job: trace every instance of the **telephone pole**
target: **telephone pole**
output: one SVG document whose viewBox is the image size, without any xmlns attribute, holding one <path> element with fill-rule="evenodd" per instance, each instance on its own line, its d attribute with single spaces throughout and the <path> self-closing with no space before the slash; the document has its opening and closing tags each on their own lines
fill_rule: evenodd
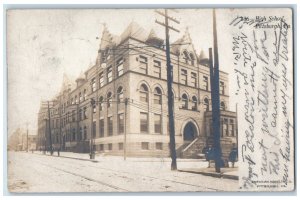
<svg viewBox="0 0 300 200">
<path fill-rule="evenodd" d="M 173 109 L 174 105 L 174 101 L 172 92 L 173 72 L 173 67 L 171 63 L 170 55 L 169 36 L 169 29 L 173 30 L 174 31 L 178 32 L 180 31 L 176 29 L 171 26 L 169 26 L 169 20 L 170 20 L 178 24 L 180 23 L 179 21 L 172 17 L 168 16 L 168 10 L 164 8 L 164 13 L 159 11 L 154 11 L 165 18 L 165 23 L 160 22 L 156 20 L 155 22 L 160 25 L 165 27 L 166 43 L 166 49 L 167 69 L 167 76 L 168 96 L 168 110 L 169 122 L 169 126 L 170 134 L 169 132 L 170 138 L 170 149 L 172 162 L 171 163 L 171 170 L 177 170 L 176 153 L 175 138 L 174 117 L 174 113 Z"/>
<path fill-rule="evenodd" d="M 222 164 L 222 154 L 220 142 L 220 104 L 219 83 L 219 68 L 218 49 L 217 34 L 216 21 L 216 17 L 215 10 L 213 10 L 213 33 L 214 55 L 212 55 L 212 50 L 210 47 L 209 52 L 209 58 L 210 72 L 211 88 L 212 110 L 212 117 L 213 125 L 212 130 L 213 128 L 214 145 L 213 145 L 215 160 L 215 168 L 216 172 L 220 173 L 220 169 Z"/>
<path fill-rule="evenodd" d="M 91 127 L 90 142 L 90 159 L 95 159 L 94 143 L 94 132 L 97 131 L 93 129 L 95 128 L 94 126 L 93 117 L 94 107 L 96 103 L 94 99 L 92 97 L 90 102 L 91 104 Z"/>
<path fill-rule="evenodd" d="M 53 154 L 52 143 L 51 128 L 51 121 L 50 112 L 49 101 L 47 101 L 48 107 L 48 120 L 49 118 L 48 125 L 49 136 L 50 144 L 50 152 L 52 156 Z"/>
</svg>

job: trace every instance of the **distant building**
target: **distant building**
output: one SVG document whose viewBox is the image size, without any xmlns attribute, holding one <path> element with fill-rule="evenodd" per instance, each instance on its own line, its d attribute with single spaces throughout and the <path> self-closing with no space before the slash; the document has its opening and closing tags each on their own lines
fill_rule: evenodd
<svg viewBox="0 0 300 200">
<path fill-rule="evenodd" d="M 11 150 L 18 151 L 22 150 L 22 135 L 24 131 L 21 129 L 19 128 L 13 132 L 8 138 L 8 150 Z"/>
<path fill-rule="evenodd" d="M 26 151 L 27 149 L 27 135 L 26 130 L 21 129 L 19 128 L 9 137 L 8 142 L 8 150 L 22 151 Z M 37 135 L 30 135 L 29 133 L 28 138 L 28 149 L 29 151 L 34 150 L 36 150 L 37 146 Z"/>
<path fill-rule="evenodd" d="M 39 142 L 38 148 L 44 148 L 49 145 L 49 137 L 47 133 L 51 130 L 52 145 L 54 149 L 79 152 L 89 152 L 91 143 L 96 152 L 111 155 L 121 155 L 125 153 L 129 156 L 154 156 L 163 157 L 169 155 L 169 141 L 167 100 L 167 77 L 164 40 L 157 37 L 153 30 L 148 33 L 136 23 L 132 22 L 120 36 L 114 36 L 105 28 L 103 32 L 96 62 L 76 79 L 76 86 L 65 75 L 62 88 L 58 95 L 51 100 L 50 111 L 50 122 L 47 116 L 47 107 L 42 102 L 38 122 Z M 212 135 L 211 122 L 210 75 L 208 64 L 208 59 L 203 52 L 197 55 L 187 30 L 183 36 L 171 45 L 171 60 L 173 67 L 173 88 L 176 148 L 179 156 L 193 157 L 207 145 Z M 228 73 L 220 71 L 221 125 L 222 144 L 231 145 L 236 142 L 236 113 L 228 111 L 229 101 Z"/>
</svg>

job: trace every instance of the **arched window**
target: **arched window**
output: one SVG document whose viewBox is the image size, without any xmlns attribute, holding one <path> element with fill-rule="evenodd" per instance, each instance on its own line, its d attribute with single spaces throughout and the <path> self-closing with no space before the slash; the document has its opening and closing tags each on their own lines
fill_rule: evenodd
<svg viewBox="0 0 300 200">
<path fill-rule="evenodd" d="M 225 103 L 222 101 L 220 104 L 220 110 L 225 110 L 226 106 L 225 108 Z"/>
<path fill-rule="evenodd" d="M 185 62 L 186 63 L 188 63 L 189 57 L 188 52 L 186 51 L 184 51 L 183 54 Z"/>
<path fill-rule="evenodd" d="M 82 93 L 80 91 L 79 96 L 79 103 L 82 102 Z"/>
<path fill-rule="evenodd" d="M 187 109 L 188 109 L 188 98 L 186 94 L 183 94 L 182 97 L 182 108 Z"/>
<path fill-rule="evenodd" d="M 209 111 L 209 101 L 207 97 L 206 99 L 205 97 L 204 102 L 205 111 Z"/>
<path fill-rule="evenodd" d="M 144 84 L 143 83 L 140 87 L 140 91 L 139 89 L 140 93 L 140 101 L 143 102 L 148 102 L 148 89 L 146 85 Z"/>
<path fill-rule="evenodd" d="M 101 112 L 103 109 L 103 97 L 102 95 L 99 99 L 99 108 Z"/>
<path fill-rule="evenodd" d="M 198 97 L 194 96 L 192 98 L 192 110 L 197 111 L 197 98 Z"/>
<path fill-rule="evenodd" d="M 154 91 L 154 104 L 158 104 L 161 105 L 162 103 L 162 93 L 160 88 L 156 87 Z"/>
<path fill-rule="evenodd" d="M 118 99 L 117 98 L 118 102 L 123 102 L 124 98 L 123 92 L 123 88 L 120 86 L 117 91 L 117 95 L 118 95 L 117 97 Z"/>
<path fill-rule="evenodd" d="M 112 94 L 110 91 L 107 95 L 107 106 L 109 109 L 112 105 Z"/>
</svg>

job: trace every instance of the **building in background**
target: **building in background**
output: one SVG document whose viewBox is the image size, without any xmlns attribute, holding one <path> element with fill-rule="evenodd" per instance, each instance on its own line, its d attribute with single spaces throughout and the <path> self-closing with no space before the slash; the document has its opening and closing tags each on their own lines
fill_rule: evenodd
<svg viewBox="0 0 300 200">
<path fill-rule="evenodd" d="M 26 151 L 27 149 L 27 131 L 19 128 L 8 138 L 8 150 L 21 151 Z M 34 135 L 28 134 L 28 151 L 35 150 L 37 149 L 37 135 Z"/>
<path fill-rule="evenodd" d="M 49 120 L 47 106 L 42 102 L 38 118 L 38 148 L 42 149 L 48 146 L 51 132 L 52 149 L 79 152 L 89 152 L 91 145 L 96 152 L 111 155 L 144 156 L 153 156 L 162 157 L 169 156 L 169 147 L 167 81 L 167 77 L 164 40 L 157 37 L 153 29 L 148 33 L 133 21 L 120 36 L 111 35 L 106 26 L 103 32 L 95 64 L 88 69 L 76 79 L 76 84 L 68 79 L 65 74 L 61 91 L 52 99 L 49 111 L 50 115 Z M 210 87 L 208 60 L 203 51 L 199 53 L 196 52 L 187 29 L 182 37 L 171 45 L 171 60 L 173 67 L 173 85 L 175 132 L 177 155 L 184 157 L 196 157 L 209 142 L 212 135 Z M 221 132 L 222 137 L 221 142 L 223 147 L 231 146 L 236 143 L 237 130 L 236 125 L 236 113 L 229 111 L 229 97 L 228 76 L 226 72 L 220 71 L 220 82 Z"/>
</svg>

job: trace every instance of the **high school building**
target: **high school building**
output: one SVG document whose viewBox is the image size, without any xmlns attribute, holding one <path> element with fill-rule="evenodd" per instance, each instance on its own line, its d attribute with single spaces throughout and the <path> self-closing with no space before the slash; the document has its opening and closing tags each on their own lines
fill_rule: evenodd
<svg viewBox="0 0 300 200">
<path fill-rule="evenodd" d="M 164 40 L 157 37 L 153 30 L 147 33 L 137 24 L 132 22 L 120 36 L 113 36 L 106 27 L 103 32 L 97 58 L 94 66 L 90 67 L 76 79 L 76 83 L 70 81 L 64 76 L 63 86 L 58 95 L 50 101 L 50 121 L 47 114 L 48 108 L 42 103 L 38 122 L 39 144 L 40 148 L 50 147 L 50 131 L 53 149 L 81 152 L 90 152 L 90 143 L 95 151 L 99 153 L 114 155 L 141 156 L 169 156 L 169 150 L 167 76 Z M 179 156 L 191 157 L 200 152 L 211 140 L 212 132 L 210 86 L 208 59 L 203 52 L 197 55 L 187 30 L 183 36 L 171 45 L 171 60 L 173 68 L 173 87 L 176 148 Z M 236 141 L 237 130 L 236 125 L 236 113 L 228 110 L 229 100 L 228 73 L 220 71 L 221 133 L 223 147 L 233 145 Z"/>
</svg>

